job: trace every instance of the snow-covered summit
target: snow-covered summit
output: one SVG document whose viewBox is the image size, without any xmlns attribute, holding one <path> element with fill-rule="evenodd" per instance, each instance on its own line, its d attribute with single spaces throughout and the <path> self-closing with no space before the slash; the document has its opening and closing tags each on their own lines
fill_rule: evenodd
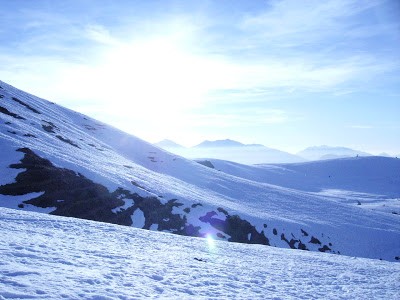
<svg viewBox="0 0 400 300">
<path fill-rule="evenodd" d="M 193 147 L 196 148 L 204 148 L 225 147 L 242 147 L 246 145 L 244 144 L 230 139 L 227 139 L 223 140 L 218 140 L 212 141 L 206 140 L 199 144 Z"/>
<path fill-rule="evenodd" d="M 361 151 L 345 147 L 335 147 L 325 145 L 317 146 L 309 147 L 296 154 L 309 160 L 322 160 L 342 158 L 350 157 L 365 156 L 371 156 L 371 154 Z"/>
<path fill-rule="evenodd" d="M 157 143 L 156 145 L 166 150 L 190 159 L 206 159 L 210 158 L 217 159 L 221 159 L 246 164 L 271 163 L 285 163 L 301 162 L 305 160 L 305 159 L 287 152 L 267 147 L 261 144 L 244 144 L 240 142 L 229 139 L 224 139 L 226 140 L 204 141 L 197 145 L 189 148 L 179 147 L 162 143 Z"/>
<path fill-rule="evenodd" d="M 164 139 L 154 144 L 155 145 L 162 148 L 183 148 L 185 147 L 173 141 L 168 139 Z"/>
</svg>

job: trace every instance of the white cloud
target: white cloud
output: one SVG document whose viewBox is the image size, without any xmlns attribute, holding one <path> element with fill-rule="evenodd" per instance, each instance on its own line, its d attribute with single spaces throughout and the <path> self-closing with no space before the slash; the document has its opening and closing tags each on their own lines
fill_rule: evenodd
<svg viewBox="0 0 400 300">
<path fill-rule="evenodd" d="M 107 45 L 118 45 L 119 43 L 118 39 L 113 38 L 108 29 L 101 25 L 95 24 L 90 24 L 85 27 L 85 32 L 88 38 L 96 42 Z"/>
</svg>

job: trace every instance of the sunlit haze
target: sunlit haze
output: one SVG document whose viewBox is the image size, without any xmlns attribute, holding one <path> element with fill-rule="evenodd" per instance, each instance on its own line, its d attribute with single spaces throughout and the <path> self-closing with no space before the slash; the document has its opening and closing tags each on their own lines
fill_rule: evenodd
<svg viewBox="0 0 400 300">
<path fill-rule="evenodd" d="M 18 88 L 108 123 L 150 142 L 169 139 L 185 146 L 192 146 L 204 140 L 231 139 L 246 143 L 257 143 L 294 153 L 309 146 L 324 145 L 349 147 L 376 154 L 384 152 L 397 156 L 400 152 L 400 2 L 392 0 L 353 1 L 349 0 L 307 1 L 288 0 L 276 1 L 117 1 L 80 0 L 66 1 L 0 1 L 0 79 Z"/>
</svg>

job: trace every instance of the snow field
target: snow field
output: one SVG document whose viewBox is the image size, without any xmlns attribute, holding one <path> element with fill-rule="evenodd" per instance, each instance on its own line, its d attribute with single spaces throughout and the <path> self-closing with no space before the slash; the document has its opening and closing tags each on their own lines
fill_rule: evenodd
<svg viewBox="0 0 400 300">
<path fill-rule="evenodd" d="M 96 222 L 0 208 L 0 299 L 149 299 L 159 298 L 166 299 L 352 299 L 395 299 L 399 297 L 400 285 L 400 264 L 375 260 L 276 248 L 259 245 L 250 245 L 215 241 L 211 242 L 206 239 L 186 237 Z"/>
</svg>

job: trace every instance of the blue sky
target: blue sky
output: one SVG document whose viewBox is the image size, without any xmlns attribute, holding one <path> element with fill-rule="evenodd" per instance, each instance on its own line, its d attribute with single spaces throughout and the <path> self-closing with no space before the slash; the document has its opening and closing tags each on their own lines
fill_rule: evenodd
<svg viewBox="0 0 400 300">
<path fill-rule="evenodd" d="M 104 121 L 151 142 L 167 138 L 187 146 L 195 145 L 205 139 L 209 140 L 230 138 L 245 143 L 260 143 L 270 147 L 293 152 L 315 145 L 345 146 L 374 153 L 386 152 L 398 155 L 400 151 L 400 3 L 396 0 L 353 1 L 349 0 L 305 1 L 288 0 L 276 1 L 135 1 L 89 0 L 53 1 L 35 0 L 0 0 L 0 79 L 19 88 Z"/>
</svg>

